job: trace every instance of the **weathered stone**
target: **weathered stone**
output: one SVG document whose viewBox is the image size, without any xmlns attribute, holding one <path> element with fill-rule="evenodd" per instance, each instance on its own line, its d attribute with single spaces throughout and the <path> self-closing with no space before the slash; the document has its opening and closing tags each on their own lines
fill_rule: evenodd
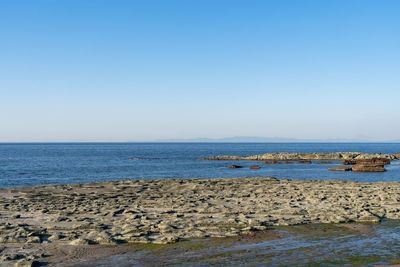
<svg viewBox="0 0 400 267">
<path fill-rule="evenodd" d="M 16 267 L 35 267 L 40 266 L 40 262 L 35 260 L 32 260 L 22 259 L 18 261 L 13 265 Z"/>
<path fill-rule="evenodd" d="M 89 245 L 91 242 L 88 240 L 83 238 L 79 238 L 77 239 L 76 239 L 70 242 L 69 244 L 72 245 Z"/>
<path fill-rule="evenodd" d="M 26 243 L 29 244 L 36 243 L 40 243 L 41 241 L 40 237 L 38 236 L 30 236 L 29 238 L 28 236 Z"/>
<path fill-rule="evenodd" d="M 62 239 L 63 236 L 61 234 L 57 233 L 56 233 L 52 235 L 47 239 L 50 241 L 55 242 L 53 241 L 57 241 L 61 239 Z"/>
</svg>

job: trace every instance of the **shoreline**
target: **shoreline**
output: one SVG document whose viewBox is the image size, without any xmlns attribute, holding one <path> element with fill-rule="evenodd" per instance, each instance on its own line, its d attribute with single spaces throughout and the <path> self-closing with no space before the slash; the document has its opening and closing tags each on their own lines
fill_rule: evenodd
<svg viewBox="0 0 400 267">
<path fill-rule="evenodd" d="M 5 248 L 17 245 L 56 246 L 60 245 L 79 246 L 119 245 L 133 243 L 158 244 L 167 244 L 199 238 L 230 237 L 250 234 L 256 231 L 264 231 L 274 226 L 325 223 L 378 222 L 384 219 L 400 219 L 400 182 L 381 182 L 367 183 L 338 180 L 281 180 L 271 177 L 245 177 L 247 178 L 185 179 L 158 179 L 109 181 L 80 184 L 59 184 L 0 189 L 0 243 Z"/>
</svg>

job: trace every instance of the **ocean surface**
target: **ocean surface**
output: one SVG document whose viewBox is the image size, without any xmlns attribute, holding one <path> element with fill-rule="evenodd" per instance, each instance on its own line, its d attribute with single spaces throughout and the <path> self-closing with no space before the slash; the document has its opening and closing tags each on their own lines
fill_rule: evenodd
<svg viewBox="0 0 400 267">
<path fill-rule="evenodd" d="M 198 160 L 199 158 L 220 155 L 238 155 L 242 156 L 260 154 L 271 152 L 297 152 L 301 153 L 324 152 L 346 152 L 389 153 L 393 154 L 400 152 L 400 143 L 43 143 L 25 144 L 0 143 L 0 188 L 58 183 L 62 184 L 124 179 L 179 178 L 205 178 L 270 176 L 282 179 L 338 179 L 368 182 L 387 181 L 400 181 L 400 161 L 387 166 L 388 171 L 384 173 L 368 173 L 334 172 L 327 170 L 332 166 L 338 166 L 327 164 L 259 164 L 262 168 L 258 170 L 251 170 L 247 167 L 258 163 L 253 161 L 218 161 Z M 232 164 L 243 165 L 243 169 L 231 169 L 226 167 Z"/>
</svg>

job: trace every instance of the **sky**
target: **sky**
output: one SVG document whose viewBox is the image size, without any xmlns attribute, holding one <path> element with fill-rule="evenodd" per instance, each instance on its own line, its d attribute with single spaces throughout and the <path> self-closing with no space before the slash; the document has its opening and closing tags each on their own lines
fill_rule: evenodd
<svg viewBox="0 0 400 267">
<path fill-rule="evenodd" d="M 146 141 L 188 138 L 218 138 L 234 136 L 250 136 L 310 139 L 321 138 L 359 138 L 377 141 L 400 139 L 400 15 L 400 1 L 342 0 L 266 0 L 262 1 L 210 0 L 135 0 L 131 1 L 75 0 L 48 0 L 26 1 L 2 0 L 0 4 L 0 142 Z"/>
</svg>

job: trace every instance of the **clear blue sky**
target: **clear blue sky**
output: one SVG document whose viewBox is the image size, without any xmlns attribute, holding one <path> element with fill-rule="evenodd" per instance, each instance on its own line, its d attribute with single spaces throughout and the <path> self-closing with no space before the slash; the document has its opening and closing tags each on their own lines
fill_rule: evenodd
<svg viewBox="0 0 400 267">
<path fill-rule="evenodd" d="M 123 1 L 81 0 L 23 1 L 0 1 L 0 142 L 27 141 L 149 141 L 154 139 L 241 136 L 313 138 L 343 138 L 366 137 L 373 140 L 400 139 L 400 1 L 342 0 L 217 1 L 197 0 Z"/>
</svg>

